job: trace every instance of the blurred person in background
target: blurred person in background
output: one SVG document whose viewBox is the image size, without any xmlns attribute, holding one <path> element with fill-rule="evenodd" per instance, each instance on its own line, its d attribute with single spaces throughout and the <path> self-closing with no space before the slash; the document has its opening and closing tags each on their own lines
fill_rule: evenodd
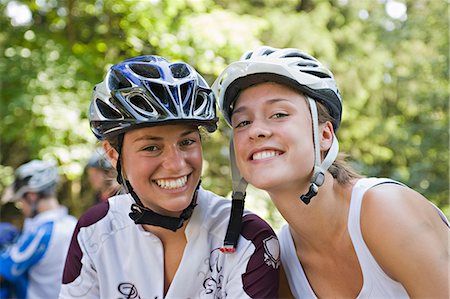
<svg viewBox="0 0 450 299">
<path fill-rule="evenodd" d="M 89 184 L 93 189 L 95 193 L 94 204 L 107 201 L 109 197 L 119 194 L 120 186 L 116 181 L 117 173 L 115 169 L 106 155 L 103 148 L 97 148 L 94 152 L 91 157 L 87 163 L 86 168 L 87 175 Z"/>
<path fill-rule="evenodd" d="M 76 224 L 76 219 L 68 213 L 68 209 L 60 204 L 56 196 L 56 188 L 58 180 L 58 173 L 56 164 L 52 161 L 33 160 L 22 165 L 16 170 L 14 184 L 8 188 L 12 191 L 9 201 L 19 201 L 22 212 L 26 218 L 20 235 L 12 245 L 6 247 L 0 254 L 0 280 L 4 280 L 13 285 L 16 298 L 57 298 L 61 282 L 65 258 L 67 253 L 72 233 Z"/>
<path fill-rule="evenodd" d="M 0 252 L 4 251 L 15 242 L 20 232 L 18 228 L 12 224 L 8 222 L 3 222 L 3 220 L 0 224 Z M 0 298 L 3 299 L 12 298 L 15 292 L 13 284 L 5 280 L 0 279 Z"/>
</svg>

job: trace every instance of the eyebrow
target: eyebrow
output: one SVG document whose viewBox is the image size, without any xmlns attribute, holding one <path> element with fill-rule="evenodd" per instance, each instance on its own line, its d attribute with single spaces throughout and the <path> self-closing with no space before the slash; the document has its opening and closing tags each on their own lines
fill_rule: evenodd
<svg viewBox="0 0 450 299">
<path fill-rule="evenodd" d="M 143 135 L 145 136 L 141 136 L 134 139 L 134 142 L 141 141 L 161 141 L 165 138 L 164 137 L 149 135 Z M 196 129 L 187 129 L 181 133 L 180 136 L 180 137 L 184 137 L 192 133 L 196 132 Z"/>
<path fill-rule="evenodd" d="M 281 98 L 274 98 L 276 99 L 271 99 L 267 101 L 268 105 L 272 105 L 276 103 L 286 101 L 284 102 L 289 102 L 289 100 Z M 232 113 L 233 116 L 235 113 L 239 113 L 244 112 L 249 109 L 248 106 L 242 106 L 238 108 L 233 110 Z"/>
</svg>

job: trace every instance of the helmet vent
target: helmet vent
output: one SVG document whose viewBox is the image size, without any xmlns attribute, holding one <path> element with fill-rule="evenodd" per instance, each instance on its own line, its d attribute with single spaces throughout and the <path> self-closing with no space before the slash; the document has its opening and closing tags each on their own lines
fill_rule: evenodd
<svg viewBox="0 0 450 299">
<path fill-rule="evenodd" d="M 193 87 L 192 89 L 193 82 L 191 81 L 185 83 L 180 86 L 180 98 L 182 102 L 183 109 L 185 114 L 189 114 L 190 108 L 190 100 L 192 96 Z"/>
<path fill-rule="evenodd" d="M 267 56 L 273 53 L 275 51 L 271 49 L 267 49 L 262 53 L 260 54 L 264 56 L 265 54 Z"/>
<path fill-rule="evenodd" d="M 246 60 L 250 59 L 251 55 L 252 57 L 252 52 L 248 52 L 250 53 L 246 53 L 244 57 L 242 57 L 242 60 Z"/>
<path fill-rule="evenodd" d="M 317 72 L 313 71 L 303 70 L 304 73 L 307 73 L 320 78 L 330 78 L 332 77 L 326 74 L 327 73 Z"/>
<path fill-rule="evenodd" d="M 139 95 L 134 95 L 129 98 L 130 103 L 140 109 L 147 112 L 152 113 L 154 112 L 154 109 L 149 104 L 146 99 Z"/>
<path fill-rule="evenodd" d="M 302 67 L 317 67 L 318 65 L 317 63 L 311 60 L 308 60 L 311 62 L 305 61 L 303 61 L 297 64 L 297 66 Z"/>
<path fill-rule="evenodd" d="M 16 192 L 24 186 L 26 186 L 29 182 L 31 178 L 31 176 L 27 176 L 23 178 L 16 178 L 16 179 L 13 184 L 13 191 Z"/>
<path fill-rule="evenodd" d="M 293 52 L 289 53 L 283 56 L 285 58 L 295 57 L 296 58 L 300 57 L 306 59 L 309 59 L 305 57 L 296 52 Z"/>
<path fill-rule="evenodd" d="M 156 79 L 160 78 L 161 76 L 158 68 L 152 65 L 146 64 L 130 64 L 129 66 L 131 70 L 140 76 L 147 78 Z"/>
<path fill-rule="evenodd" d="M 170 69 L 174 78 L 184 78 L 190 75 L 190 73 L 191 73 L 189 69 L 186 65 L 181 63 L 176 63 L 178 64 L 172 64 L 170 67 Z"/>
<path fill-rule="evenodd" d="M 106 104 L 101 100 L 97 98 L 95 101 L 98 108 L 103 117 L 104 117 L 108 119 L 122 119 L 122 118 L 121 114 Z"/>
<path fill-rule="evenodd" d="M 111 73 L 111 77 L 110 75 L 108 83 L 110 89 L 113 90 L 121 89 L 124 88 L 128 88 L 132 87 L 131 83 L 119 72 L 115 70 L 114 69 Z"/>
<path fill-rule="evenodd" d="M 167 90 L 163 85 L 156 83 L 151 82 L 147 82 L 149 86 L 149 89 L 153 94 L 157 100 L 161 103 L 170 111 L 176 111 L 171 96 Z"/>
<path fill-rule="evenodd" d="M 200 109 L 200 113 L 202 111 L 207 102 L 207 94 L 206 96 L 205 92 L 199 92 L 197 95 L 195 102 L 194 110 L 196 111 Z"/>
</svg>

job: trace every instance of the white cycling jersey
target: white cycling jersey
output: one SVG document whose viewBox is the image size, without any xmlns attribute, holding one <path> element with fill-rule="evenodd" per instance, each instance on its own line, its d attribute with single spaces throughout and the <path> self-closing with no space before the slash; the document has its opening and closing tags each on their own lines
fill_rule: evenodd
<svg viewBox="0 0 450 299">
<path fill-rule="evenodd" d="M 67 208 L 63 207 L 57 209 L 47 211 L 40 213 L 34 217 L 25 220 L 23 231 L 16 243 L 0 255 L 0 276 L 14 284 L 17 298 L 57 298 L 59 293 L 59 288 L 63 273 L 64 263 L 69 246 L 71 237 L 76 224 L 76 218 L 68 214 Z"/>
<path fill-rule="evenodd" d="M 405 288 L 399 283 L 391 279 L 382 269 L 372 255 L 363 238 L 360 226 L 360 213 L 363 196 L 367 190 L 377 185 L 387 183 L 399 183 L 390 179 L 378 178 L 363 178 L 358 181 L 353 188 L 352 193 L 348 219 L 348 229 L 363 275 L 363 285 L 357 299 L 366 298 L 409 298 Z M 292 294 L 296 298 L 309 298 L 318 299 L 309 283 L 305 273 L 297 256 L 295 246 L 287 223 L 278 233 L 281 249 L 281 259 Z M 440 216 L 445 223 L 449 225 L 448 221 L 444 214 L 435 206 Z"/>
<path fill-rule="evenodd" d="M 164 251 L 161 241 L 153 234 L 143 229 L 142 225 L 137 225 L 129 218 L 130 206 L 134 202 L 130 195 L 121 195 L 110 198 L 108 202 L 93 207 L 80 218 L 74 234 L 66 262 L 60 298 L 192 298 L 277 298 L 278 287 L 279 244 L 275 234 L 268 224 L 254 214 L 245 213 L 238 245 L 235 253 L 223 253 L 218 249 L 222 246 L 230 214 L 231 201 L 199 188 L 197 204 L 185 230 L 187 242 L 181 262 L 166 295 L 164 297 Z"/>
</svg>

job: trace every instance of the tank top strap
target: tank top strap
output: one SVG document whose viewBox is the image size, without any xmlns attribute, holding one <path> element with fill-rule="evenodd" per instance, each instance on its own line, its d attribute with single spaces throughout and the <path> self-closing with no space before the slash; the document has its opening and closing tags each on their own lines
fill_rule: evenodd
<svg viewBox="0 0 450 299">
<path fill-rule="evenodd" d="M 384 272 L 373 257 L 363 238 L 360 225 L 360 215 L 363 197 L 366 191 L 373 187 L 381 184 L 390 183 L 404 185 L 394 180 L 383 178 L 362 178 L 353 187 L 349 211 L 348 222 L 348 228 L 349 234 L 359 261 L 364 280 L 362 293 L 371 293 L 371 288 L 373 288 L 373 283 L 378 279 L 374 279 L 374 276 L 378 276 L 383 278 L 383 280 L 391 280 Z"/>
</svg>

